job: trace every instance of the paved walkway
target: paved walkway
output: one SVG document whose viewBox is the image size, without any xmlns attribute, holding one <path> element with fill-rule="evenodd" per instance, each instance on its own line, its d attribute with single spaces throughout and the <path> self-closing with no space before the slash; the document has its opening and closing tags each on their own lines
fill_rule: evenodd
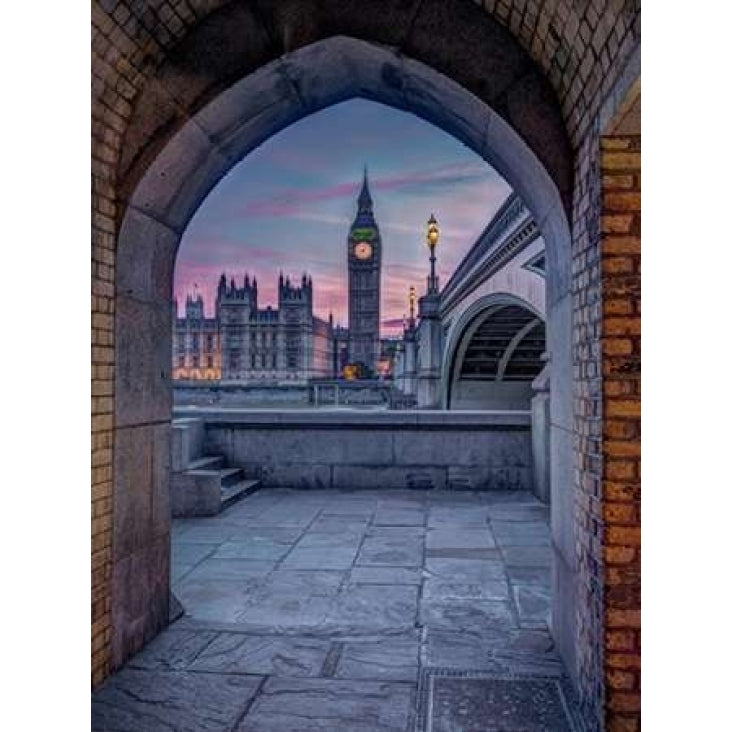
<svg viewBox="0 0 732 732">
<path fill-rule="evenodd" d="M 427 722 L 425 707 L 433 690 L 441 705 L 432 716 L 432 730 L 558 730 L 567 728 L 546 717 L 495 726 L 461 717 L 489 714 L 484 689 L 476 696 L 465 681 L 458 691 L 436 686 L 435 678 L 477 678 L 525 671 L 556 679 L 562 674 L 548 631 L 550 546 L 547 509 L 528 494 L 397 491 L 344 493 L 271 490 L 255 494 L 215 518 L 174 521 L 172 555 L 173 589 L 187 613 L 93 695 L 93 730 L 224 730 L 258 732 L 410 730 Z M 517 701 L 519 717 L 531 705 Z"/>
</svg>

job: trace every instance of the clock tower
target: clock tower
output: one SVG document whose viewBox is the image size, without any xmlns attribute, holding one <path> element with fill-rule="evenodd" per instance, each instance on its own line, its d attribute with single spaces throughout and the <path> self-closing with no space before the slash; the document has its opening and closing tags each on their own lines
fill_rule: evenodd
<svg viewBox="0 0 732 732">
<path fill-rule="evenodd" d="M 363 184 L 358 199 L 358 210 L 354 221 L 350 228 L 348 239 L 348 267 L 349 311 L 348 317 L 349 337 L 349 360 L 354 363 L 362 363 L 374 373 L 380 353 L 380 282 L 382 251 L 381 237 L 373 214 L 373 204 L 369 190 L 367 172 L 364 168 Z"/>
</svg>

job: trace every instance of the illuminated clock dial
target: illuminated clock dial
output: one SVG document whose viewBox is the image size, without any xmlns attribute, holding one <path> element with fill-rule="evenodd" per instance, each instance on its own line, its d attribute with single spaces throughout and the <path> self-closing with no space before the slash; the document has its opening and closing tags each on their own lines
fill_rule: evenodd
<svg viewBox="0 0 732 732">
<path fill-rule="evenodd" d="M 368 260 L 371 256 L 372 252 L 372 248 L 370 244 L 365 241 L 361 241 L 356 244 L 354 248 L 354 253 L 356 257 L 360 260 Z"/>
</svg>

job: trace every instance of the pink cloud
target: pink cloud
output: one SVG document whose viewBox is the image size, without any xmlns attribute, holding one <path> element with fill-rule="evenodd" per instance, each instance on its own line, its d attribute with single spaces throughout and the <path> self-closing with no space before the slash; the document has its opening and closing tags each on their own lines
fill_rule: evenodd
<svg viewBox="0 0 732 732">
<path fill-rule="evenodd" d="M 354 198 L 361 186 L 361 181 L 356 181 L 307 190 L 297 189 L 290 189 L 280 194 L 277 200 L 263 199 L 246 204 L 242 213 L 248 216 L 294 216 L 302 212 L 302 208 L 312 203 L 347 198 Z M 423 186 L 427 184 L 454 184 L 486 175 L 487 169 L 483 163 L 456 163 L 419 171 L 404 175 L 396 175 L 370 179 L 370 186 L 376 191 L 391 191 L 417 185 Z"/>
</svg>

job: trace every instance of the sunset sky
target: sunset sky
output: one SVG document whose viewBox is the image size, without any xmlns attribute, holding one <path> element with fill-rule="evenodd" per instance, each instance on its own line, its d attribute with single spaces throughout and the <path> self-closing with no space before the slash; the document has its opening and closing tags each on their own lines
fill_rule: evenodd
<svg viewBox="0 0 732 732">
<path fill-rule="evenodd" d="M 412 283 L 422 295 L 428 270 L 428 251 L 424 243 L 424 225 L 434 211 L 443 232 L 437 249 L 438 270 L 443 286 L 456 266 L 511 190 L 501 177 L 478 156 L 446 133 L 410 114 L 364 100 L 353 100 L 329 108 L 302 120 L 269 139 L 234 168 L 208 196 L 188 226 L 178 253 L 174 287 L 181 311 L 186 295 L 197 287 L 204 297 L 207 317 L 213 315 L 214 294 L 218 278 L 223 271 L 239 281 L 246 271 L 258 278 L 260 307 L 277 304 L 277 278 L 280 270 L 298 279 L 304 270 L 313 276 L 315 313 L 325 318 L 331 310 L 336 321 L 347 325 L 347 234 L 354 216 L 364 163 L 368 166 L 375 215 L 383 241 L 382 286 L 382 332 L 391 333 L 407 309 L 407 291 Z"/>
</svg>

